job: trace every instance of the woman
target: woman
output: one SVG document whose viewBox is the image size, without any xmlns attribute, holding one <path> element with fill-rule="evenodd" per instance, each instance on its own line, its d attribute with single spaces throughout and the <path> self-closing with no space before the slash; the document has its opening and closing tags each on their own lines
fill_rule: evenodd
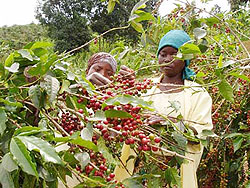
<svg viewBox="0 0 250 188">
<path fill-rule="evenodd" d="M 99 86 L 105 85 L 111 82 L 111 77 L 115 74 L 117 67 L 117 63 L 113 56 L 111 54 L 104 52 L 100 52 L 92 55 L 88 61 L 88 63 L 86 71 L 86 79 L 87 79 L 93 84 Z M 120 70 L 119 73 L 125 78 L 134 79 L 134 71 L 123 65 L 122 65 Z M 74 187 L 80 183 L 75 176 L 72 176 L 72 178 L 67 176 L 66 178 L 67 186 L 71 188 L 72 187 Z M 64 150 L 68 150 L 69 146 L 65 144 L 62 145 L 56 148 L 57 153 L 58 152 Z M 63 188 L 65 187 L 59 179 L 59 183 L 58 186 L 59 188 Z"/>
<path fill-rule="evenodd" d="M 88 65 L 86 71 L 86 77 L 89 81 L 98 86 L 106 85 L 107 84 L 111 82 L 111 77 L 115 74 L 117 67 L 117 63 L 113 56 L 111 54 L 104 52 L 98 52 L 100 53 L 93 54 L 90 59 L 89 58 Z M 123 65 L 122 65 L 119 73 L 124 76 L 129 75 L 129 78 L 133 79 L 134 74 L 132 70 L 127 67 Z"/>
<path fill-rule="evenodd" d="M 212 103 L 211 98 L 204 88 L 191 80 L 195 74 L 188 67 L 190 61 L 188 60 L 184 61 L 179 59 L 174 59 L 174 57 L 177 53 L 180 47 L 191 40 L 187 33 L 181 30 L 171 30 L 165 35 L 164 35 L 159 44 L 157 55 L 159 64 L 165 64 L 160 67 L 161 76 L 157 79 L 158 85 L 152 88 L 149 92 L 150 96 L 149 100 L 152 100 L 155 108 L 158 113 L 171 117 L 175 119 L 180 113 L 184 119 L 184 123 L 188 125 L 199 138 L 203 129 L 212 129 L 211 111 Z M 196 188 L 197 186 L 196 172 L 203 152 L 203 146 L 199 143 L 194 143 L 188 142 L 186 156 L 195 160 L 193 162 L 189 161 L 181 165 L 181 183 L 183 188 Z M 122 167 L 117 167 L 115 172 L 117 180 L 120 181 L 130 176 Z M 123 147 L 121 160 L 126 163 L 127 159 L 131 154 L 134 155 L 133 151 L 127 145 Z M 148 121 L 151 125 L 162 123 L 161 122 L 165 120 L 157 116 L 151 116 Z M 134 160 L 129 160 L 126 165 L 130 173 L 133 172 L 134 164 Z M 180 105 L 180 109 L 177 111 L 170 107 L 170 103 L 175 103 Z M 183 126 L 178 125 L 181 130 L 183 130 Z"/>
</svg>

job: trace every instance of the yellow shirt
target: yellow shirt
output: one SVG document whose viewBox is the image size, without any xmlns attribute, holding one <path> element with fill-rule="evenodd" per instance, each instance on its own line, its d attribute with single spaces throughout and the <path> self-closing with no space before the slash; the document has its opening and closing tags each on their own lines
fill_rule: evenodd
<svg viewBox="0 0 250 188">
<path fill-rule="evenodd" d="M 170 94 L 162 93 L 158 87 L 153 87 L 147 94 L 155 94 L 151 96 L 144 99 L 153 101 L 153 105 L 156 111 L 164 115 L 168 115 L 173 117 L 177 117 L 181 113 L 184 120 L 190 120 L 184 123 L 194 128 L 198 133 L 198 138 L 201 134 L 202 130 L 206 129 L 210 130 L 213 128 L 211 116 L 212 100 L 207 91 L 198 84 L 192 81 L 184 80 L 184 84 L 185 88 L 183 91 L 176 93 L 168 93 Z M 194 162 L 189 161 L 181 165 L 181 182 L 183 188 L 194 188 L 198 187 L 197 184 L 196 171 L 198 167 L 202 154 L 203 150 L 203 146 L 200 144 L 195 145 L 187 144 L 187 150 L 196 154 L 187 153 L 184 155 L 190 158 L 194 159 Z M 134 164 L 135 160 L 129 160 L 126 165 L 126 161 L 130 155 L 135 155 L 134 151 L 132 151 L 129 146 L 124 144 L 122 151 L 121 161 L 125 164 L 131 175 L 134 168 Z M 122 166 L 117 166 L 115 170 L 116 180 L 121 181 L 131 176 L 126 171 Z M 170 104 L 169 101 L 174 102 L 180 105 L 179 112 L 173 111 L 173 108 L 169 108 Z M 158 84 L 160 80 L 158 79 Z"/>
</svg>

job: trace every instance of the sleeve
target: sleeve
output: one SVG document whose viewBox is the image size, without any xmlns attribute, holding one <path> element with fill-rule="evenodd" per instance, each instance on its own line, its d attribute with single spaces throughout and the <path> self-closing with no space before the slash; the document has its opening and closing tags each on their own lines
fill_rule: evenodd
<svg viewBox="0 0 250 188">
<path fill-rule="evenodd" d="M 189 123 L 189 127 L 190 126 L 196 130 L 198 134 L 197 136 L 199 137 L 201 136 L 201 132 L 206 129 L 209 130 L 210 130 L 213 128 L 211 112 L 212 110 L 212 100 L 210 96 L 207 91 L 203 90 L 199 92 L 191 95 L 191 110 L 190 115 L 191 117 L 187 118 L 192 121 Z"/>
</svg>

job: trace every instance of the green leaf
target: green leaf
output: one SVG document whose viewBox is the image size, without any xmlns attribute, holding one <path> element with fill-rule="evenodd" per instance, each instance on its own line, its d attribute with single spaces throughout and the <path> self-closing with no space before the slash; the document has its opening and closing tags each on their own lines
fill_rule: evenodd
<svg viewBox="0 0 250 188">
<path fill-rule="evenodd" d="M 0 79 L 3 79 L 1 80 L 5 79 L 5 71 L 4 64 L 2 63 L 0 63 Z"/>
<path fill-rule="evenodd" d="M 110 109 L 112 110 L 106 110 L 105 113 L 106 118 L 112 118 L 116 117 L 121 118 L 132 118 L 133 116 L 127 112 L 118 110 Z"/>
<path fill-rule="evenodd" d="M 250 188 L 250 180 L 248 180 L 246 184 L 246 188 Z"/>
<path fill-rule="evenodd" d="M 130 16 L 128 22 L 132 22 L 130 21 L 137 19 L 135 18 L 139 18 L 139 15 L 135 14 L 134 14 Z"/>
<path fill-rule="evenodd" d="M 215 24 L 220 23 L 220 22 L 217 18 L 213 17 L 208 18 L 206 20 L 206 24 L 211 27 L 212 26 Z"/>
<path fill-rule="evenodd" d="M 177 169 L 173 168 L 168 168 L 165 172 L 165 178 L 167 182 L 172 186 L 170 187 L 174 187 L 174 185 L 178 185 L 176 186 L 180 187 L 181 178 L 180 177 L 178 174 Z"/>
<path fill-rule="evenodd" d="M 5 100 L 1 98 L 0 97 L 0 102 L 4 103 L 6 106 L 15 107 L 21 107 L 19 108 L 23 107 L 22 103 L 18 102 L 15 102 L 15 99 L 11 98 L 7 97 L 9 98 L 5 98 L 7 99 Z"/>
<path fill-rule="evenodd" d="M 15 136 L 19 135 L 20 136 L 24 136 L 37 134 L 42 132 L 43 131 L 49 131 L 45 129 L 43 130 L 39 127 L 25 126 L 23 127 L 22 127 L 18 129 L 16 129 L 16 131 L 14 133 Z"/>
<path fill-rule="evenodd" d="M 131 21 L 131 26 L 138 32 L 143 33 L 144 31 L 142 24 L 139 23 L 134 21 L 135 20 Z"/>
<path fill-rule="evenodd" d="M 72 98 L 72 96 L 71 98 L 68 94 L 65 101 L 66 103 L 66 105 L 67 107 L 72 109 L 76 109 L 74 101 Z"/>
<path fill-rule="evenodd" d="M 48 53 L 48 50 L 41 48 L 37 48 L 32 50 L 37 57 L 40 57 L 41 60 L 42 56 Z"/>
<path fill-rule="evenodd" d="M 205 37 L 207 33 L 207 31 L 201 28 L 195 28 L 193 31 L 193 33 L 196 39 L 198 39 L 198 40 Z"/>
<path fill-rule="evenodd" d="M 233 72 L 228 75 L 230 75 L 234 76 L 238 78 L 240 78 L 247 81 L 248 82 L 250 82 L 250 79 L 245 75 L 234 72 Z"/>
<path fill-rule="evenodd" d="M 19 63 L 14 63 L 9 67 L 5 67 L 5 69 L 12 73 L 17 73 L 20 65 Z"/>
<path fill-rule="evenodd" d="M 92 141 L 92 134 L 89 130 L 88 128 L 85 128 L 81 130 L 81 137 L 83 140 L 87 140 Z"/>
<path fill-rule="evenodd" d="M 7 58 L 5 61 L 4 67 L 5 66 L 6 67 L 10 67 L 14 62 L 14 53 L 11 53 Z"/>
<path fill-rule="evenodd" d="M 201 52 L 204 53 L 205 53 L 208 48 L 208 44 L 209 45 L 207 40 L 204 38 L 203 37 L 201 42 L 198 46 Z"/>
<path fill-rule="evenodd" d="M 14 188 L 14 183 L 12 179 L 11 174 L 3 168 L 2 164 L 0 164 L 0 182 L 3 188 Z"/>
<path fill-rule="evenodd" d="M 171 133 L 173 134 L 174 141 L 175 139 L 176 141 L 180 147 L 184 148 L 185 150 L 187 143 L 187 139 L 182 135 L 176 132 Z"/>
<path fill-rule="evenodd" d="M 143 188 L 143 185 L 141 184 L 135 180 L 131 178 L 128 178 L 124 180 L 123 179 L 122 184 L 124 184 L 126 188 Z"/>
<path fill-rule="evenodd" d="M 35 187 L 36 183 L 36 179 L 37 181 L 36 177 L 28 175 L 29 174 L 24 174 L 24 177 L 22 187 L 24 188 Z"/>
<path fill-rule="evenodd" d="M 60 158 L 53 147 L 47 142 L 41 139 L 34 136 L 17 136 L 18 139 L 22 140 L 22 141 L 30 151 L 33 150 L 39 151 L 43 159 L 47 162 L 51 162 L 57 164 L 62 164 L 62 162 Z"/>
<path fill-rule="evenodd" d="M 41 61 L 40 63 L 38 63 L 33 66 L 28 70 L 28 74 L 32 76 L 36 76 L 40 74 L 41 74 L 42 65 Z"/>
<path fill-rule="evenodd" d="M 40 73 L 41 75 L 45 75 L 53 64 L 57 59 L 57 55 L 55 54 L 54 54 L 50 56 L 48 60 L 46 58 L 46 63 L 45 64 L 43 63 L 41 67 Z"/>
<path fill-rule="evenodd" d="M 72 81 L 75 80 L 75 76 L 76 78 L 75 74 L 70 71 L 68 71 L 67 75 L 67 79 Z"/>
<path fill-rule="evenodd" d="M 218 64 L 218 68 L 222 68 L 223 64 L 222 59 L 223 61 L 223 56 L 224 55 L 220 54 Z"/>
<path fill-rule="evenodd" d="M 33 59 L 32 55 L 31 55 L 29 50 L 27 49 L 20 49 L 22 50 L 18 50 L 18 52 L 22 57 L 27 59 L 31 61 L 33 61 Z"/>
<path fill-rule="evenodd" d="M 41 95 L 40 86 L 38 85 L 32 85 L 34 86 L 30 86 L 28 93 L 29 93 L 29 96 L 31 100 L 35 107 L 39 109 L 40 107 Z"/>
<path fill-rule="evenodd" d="M 33 49 L 31 50 L 39 48 L 44 48 L 53 47 L 53 43 L 47 42 L 45 42 L 41 41 L 43 42 L 37 41 L 39 42 L 35 42 L 30 49 Z"/>
<path fill-rule="evenodd" d="M 229 60 L 224 62 L 222 68 L 223 66 L 223 68 L 228 66 L 231 65 L 235 64 L 237 62 L 233 60 Z"/>
<path fill-rule="evenodd" d="M 97 147 L 92 141 L 84 140 L 80 137 L 78 137 L 74 139 L 71 138 L 67 141 L 69 142 L 73 144 L 74 144 L 85 147 L 94 151 L 98 151 L 98 148 Z"/>
<path fill-rule="evenodd" d="M 133 15 L 135 11 L 136 11 L 141 8 L 145 8 L 145 3 L 149 1 L 150 0 L 142 0 L 138 2 L 133 8 L 131 12 L 131 15 Z"/>
<path fill-rule="evenodd" d="M 213 137 L 218 137 L 218 135 L 216 135 L 213 131 L 209 130 L 202 130 L 201 136 L 203 136 L 208 137 L 206 136 Z"/>
<path fill-rule="evenodd" d="M 171 108 L 175 111 L 178 112 L 180 110 L 181 106 L 180 102 L 178 101 L 168 101 L 170 104 L 171 105 L 167 108 Z"/>
<path fill-rule="evenodd" d="M 62 85 L 59 93 L 61 94 L 65 91 L 69 91 L 70 81 L 66 80 L 63 80 L 62 83 Z"/>
<path fill-rule="evenodd" d="M 13 159 L 17 161 L 18 165 L 21 166 L 22 170 L 27 173 L 37 177 L 38 179 L 38 173 L 36 169 L 36 164 L 33 162 L 28 150 L 27 149 L 20 139 L 16 138 L 18 137 L 14 137 L 11 139 L 10 146 L 10 151 L 13 156 Z"/>
<path fill-rule="evenodd" d="M 103 138 L 101 136 L 98 140 L 97 145 L 99 153 L 100 151 L 103 155 L 105 159 L 106 158 L 109 163 L 111 164 L 118 165 L 119 163 L 112 155 L 111 153 L 105 144 L 105 142 Z"/>
<path fill-rule="evenodd" d="M 4 110 L 2 109 L 0 109 L 0 120 L 1 118 L 0 125 L 0 134 L 1 136 L 4 132 L 6 128 L 6 124 L 5 124 L 7 120 L 7 116 Z"/>
<path fill-rule="evenodd" d="M 198 46 L 194 44 L 185 43 L 185 44 L 180 47 L 179 51 L 183 54 L 200 54 L 201 52 Z"/>
<path fill-rule="evenodd" d="M 103 111 L 99 110 L 97 112 L 96 110 L 94 117 L 88 118 L 89 121 L 102 121 L 106 120 L 105 113 Z"/>
<path fill-rule="evenodd" d="M 18 167 L 16 163 L 13 159 L 11 155 L 9 154 L 11 153 L 7 153 L 7 155 L 6 153 L 2 159 L 2 163 L 1 164 L 4 169 L 9 172 L 11 172 L 18 169 Z"/>
<path fill-rule="evenodd" d="M 62 157 L 64 161 L 68 163 L 72 166 L 76 165 L 77 163 L 78 165 L 78 162 L 74 156 L 74 154 L 72 154 L 69 150 L 67 151 L 63 151 L 63 156 Z"/>
<path fill-rule="evenodd" d="M 205 53 L 207 51 L 208 47 L 207 45 L 199 44 L 198 46 L 201 52 L 201 53 Z"/>
<path fill-rule="evenodd" d="M 234 102 L 233 94 L 233 90 L 230 84 L 224 79 L 219 83 L 218 88 L 219 86 L 219 90 L 221 94 L 225 99 L 230 101 L 233 102 Z"/>
<path fill-rule="evenodd" d="M 116 3 L 117 2 L 113 0 L 109 0 L 107 10 L 108 10 L 108 14 L 110 14 L 114 9 Z"/>
<path fill-rule="evenodd" d="M 41 87 L 45 89 L 47 94 L 49 95 L 49 101 L 52 103 L 56 98 L 58 92 L 60 88 L 60 83 L 56 78 L 49 75 L 46 75 L 44 79 L 44 82 L 41 82 Z"/>
<path fill-rule="evenodd" d="M 206 76 L 204 72 L 199 71 L 196 75 L 196 77 L 201 78 L 205 76 Z"/>
<path fill-rule="evenodd" d="M 243 134 L 241 133 L 232 133 L 224 137 L 225 139 L 234 137 L 239 136 L 243 136 Z"/>
<path fill-rule="evenodd" d="M 114 106 L 122 104 L 131 104 L 137 106 L 137 105 L 144 108 L 149 110 L 153 110 L 154 108 L 150 105 L 153 103 L 146 101 L 145 101 L 142 99 L 134 96 L 128 95 L 118 95 L 114 97 L 112 97 L 110 98 L 105 101 L 104 102 L 102 106 L 103 108 L 107 106 L 108 105 L 114 105 Z"/>
<path fill-rule="evenodd" d="M 240 136 L 237 137 L 237 138 L 233 140 L 234 152 L 235 152 L 239 149 L 240 149 L 241 146 L 244 139 Z"/>
<path fill-rule="evenodd" d="M 142 11 L 139 11 L 141 12 L 136 14 L 140 17 L 135 18 L 134 21 L 138 23 L 142 21 L 149 20 L 154 20 L 155 19 L 153 15 L 150 13 Z"/>
<path fill-rule="evenodd" d="M 88 153 L 86 152 L 82 152 L 84 153 L 78 153 L 74 155 L 77 160 L 78 160 L 80 164 L 82 169 L 84 169 L 86 165 L 87 166 L 90 162 L 90 157 Z"/>
<path fill-rule="evenodd" d="M 95 88 L 93 84 L 83 76 L 81 78 L 82 80 L 78 83 L 81 84 L 82 87 L 86 89 L 89 94 L 93 94 L 93 91 L 95 91 Z"/>
</svg>

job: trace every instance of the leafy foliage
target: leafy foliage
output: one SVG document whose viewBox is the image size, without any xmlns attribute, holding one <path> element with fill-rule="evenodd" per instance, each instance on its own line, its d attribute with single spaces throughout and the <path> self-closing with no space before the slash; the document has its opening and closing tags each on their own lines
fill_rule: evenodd
<svg viewBox="0 0 250 188">
<path fill-rule="evenodd" d="M 131 147 L 137 150 L 138 143 L 135 137 L 123 137 L 123 128 L 135 121 L 139 128 L 143 122 L 141 116 L 146 110 L 153 110 L 150 104 L 128 93 L 122 94 L 124 90 L 123 86 L 117 89 L 109 88 L 104 93 L 84 79 L 84 72 L 80 69 L 86 61 L 90 54 L 99 50 L 108 51 L 114 55 L 120 64 L 124 64 L 135 70 L 138 78 L 150 76 L 156 72 L 158 68 L 155 55 L 160 38 L 168 31 L 172 29 L 185 29 L 195 41 L 191 44 L 183 46 L 176 58 L 193 58 L 191 66 L 197 73 L 196 80 L 208 90 L 213 99 L 213 122 L 216 135 L 209 131 L 204 131 L 204 135 L 211 136 L 201 143 L 206 147 L 197 173 L 200 187 L 245 187 L 249 185 L 249 127 L 250 123 L 249 94 L 249 54 L 246 50 L 247 46 L 243 46 L 249 39 L 249 15 L 247 11 L 241 10 L 224 15 L 219 13 L 203 19 L 198 16 L 202 11 L 196 8 L 194 4 L 189 4 L 184 7 L 180 6 L 164 18 L 155 18 L 147 13 L 144 6 L 145 1 L 141 1 L 133 9 L 130 19 L 126 16 L 124 23 L 129 19 L 131 26 L 139 31 L 141 39 L 138 45 L 132 46 L 122 40 L 110 45 L 90 44 L 90 53 L 86 51 L 67 59 L 51 50 L 53 43 L 43 42 L 32 42 L 17 50 L 10 49 L 11 53 L 0 64 L 0 115 L 1 119 L 0 128 L 0 182 L 3 187 L 36 187 L 41 186 L 56 187 L 59 178 L 64 183 L 66 175 L 73 173 L 81 176 L 83 180 L 77 187 L 115 187 L 112 171 L 119 162 L 121 148 L 124 142 L 129 142 Z M 119 184 L 120 186 L 135 187 L 141 187 L 147 185 L 148 187 L 179 186 L 180 180 L 177 168 L 182 162 L 178 157 L 171 158 L 164 166 L 160 160 L 151 159 L 155 155 L 150 151 L 146 150 L 139 153 L 139 158 L 143 165 L 138 174 Z M 93 16 L 91 10 L 96 6 L 94 0 L 81 6 L 73 6 L 76 1 L 50 1 L 44 3 L 44 11 L 51 13 L 50 6 L 57 8 L 65 8 L 64 14 L 69 16 L 61 20 L 61 12 L 56 12 L 57 18 L 53 19 L 51 26 L 55 29 L 61 25 L 68 25 L 68 29 L 75 30 L 70 23 L 81 17 L 77 27 L 82 24 L 87 25 L 86 16 Z M 170 123 L 167 128 L 149 134 L 150 141 L 144 141 L 154 144 L 153 138 L 157 135 L 161 135 L 163 145 L 181 155 L 185 152 L 185 144 L 193 137 L 177 133 Z M 110 0 L 101 6 L 107 6 L 111 14 L 123 7 L 116 1 Z M 71 37 L 70 31 L 58 30 L 56 36 L 59 41 L 64 37 Z M 141 96 L 146 80 L 145 83 L 136 85 L 137 92 L 131 94 Z M 72 44 L 63 46 L 67 50 L 82 44 Z M 83 9 L 87 14 L 83 16 L 77 13 L 79 9 Z M 86 41 L 91 38 L 86 28 Z M 102 8 L 99 13 L 106 14 L 106 9 Z M 50 19 L 43 17 L 44 24 Z M 72 38 L 82 37 L 75 34 Z M 75 61 L 79 64 L 69 64 Z M 130 83 L 124 83 L 127 88 Z M 107 99 L 108 92 L 112 92 Z M 165 140 L 172 142 L 166 144 Z M 146 20 L 146 24 L 140 23 Z M 87 9 L 82 8 L 88 5 Z M 62 150 L 58 149 L 63 146 Z"/>
<path fill-rule="evenodd" d="M 87 42 L 91 39 L 92 35 L 92 31 L 101 34 L 110 29 L 117 27 L 121 27 L 126 25 L 129 18 L 130 13 L 135 3 L 136 3 L 140 0 L 135 0 L 131 1 L 125 0 L 118 3 L 115 1 L 102 1 L 98 0 L 90 1 L 91 0 L 85 1 L 75 0 L 65 1 L 49 1 L 43 0 L 38 7 L 37 12 L 37 18 L 44 26 L 48 27 L 49 36 L 55 41 L 55 49 L 59 51 L 59 52 L 68 51 L 77 47 Z M 115 34 L 114 32 L 106 34 L 104 37 L 107 41 L 112 42 L 117 38 L 117 39 L 121 38 L 128 42 L 134 42 L 138 41 L 138 34 L 133 28 L 129 28 L 126 30 L 118 30 Z M 154 7 L 156 1 L 155 0 L 148 3 L 147 11 L 152 11 Z M 107 8 L 107 3 L 109 7 L 111 3 L 114 9 L 109 14 Z"/>
</svg>

